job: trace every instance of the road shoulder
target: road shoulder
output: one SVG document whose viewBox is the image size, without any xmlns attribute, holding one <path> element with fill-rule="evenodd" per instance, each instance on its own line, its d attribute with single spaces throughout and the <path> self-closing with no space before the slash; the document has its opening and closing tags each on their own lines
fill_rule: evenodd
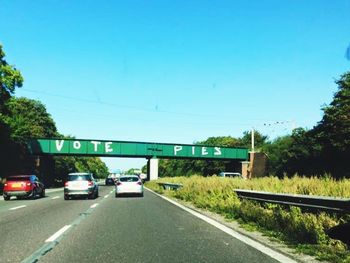
<svg viewBox="0 0 350 263">
<path fill-rule="evenodd" d="M 303 254 L 297 252 L 293 249 L 282 243 L 275 241 L 268 237 L 257 231 L 248 231 L 241 227 L 238 222 L 231 220 L 227 219 L 223 216 L 207 210 L 198 208 L 189 202 L 181 200 L 168 196 L 159 194 L 150 189 L 146 187 L 145 188 L 149 191 L 154 194 L 164 196 L 179 204 L 183 205 L 185 207 L 210 218 L 227 227 L 239 233 L 272 249 L 293 259 L 299 262 L 304 263 L 327 263 L 327 261 L 320 261 L 311 256 Z"/>
</svg>

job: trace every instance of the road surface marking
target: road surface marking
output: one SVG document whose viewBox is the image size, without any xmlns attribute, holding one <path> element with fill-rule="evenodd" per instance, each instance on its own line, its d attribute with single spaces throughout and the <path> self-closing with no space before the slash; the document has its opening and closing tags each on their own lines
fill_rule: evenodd
<svg viewBox="0 0 350 263">
<path fill-rule="evenodd" d="M 26 205 L 22 205 L 22 206 L 15 207 L 8 209 L 11 210 L 15 210 L 26 207 Z"/>
<path fill-rule="evenodd" d="M 145 188 L 153 193 L 158 196 L 173 204 L 206 222 L 228 234 L 246 244 L 258 250 L 276 260 L 282 263 L 296 263 L 298 262 L 268 247 L 239 233 L 228 227 L 210 218 L 199 213 L 180 204 L 173 200 L 159 194 L 145 187 Z"/>
<path fill-rule="evenodd" d="M 90 208 L 94 208 L 98 206 L 100 204 L 96 203 L 92 205 L 91 204 Z"/>
<path fill-rule="evenodd" d="M 59 243 L 64 237 L 63 233 L 64 234 L 67 230 L 69 233 L 70 229 L 72 229 L 77 226 L 85 219 L 94 211 L 92 207 L 88 208 L 85 212 L 80 214 L 70 225 L 65 226 L 53 235 L 46 240 L 44 244 L 31 255 L 22 261 L 22 263 L 30 263 L 37 262 L 50 251 L 52 251 Z M 98 203 L 96 203 L 97 207 Z M 67 232 L 66 235 L 68 234 Z"/>
<path fill-rule="evenodd" d="M 104 198 L 108 198 L 109 195 L 105 195 Z"/>
<path fill-rule="evenodd" d="M 60 196 L 56 196 L 50 199 L 52 199 L 52 200 L 60 198 L 58 197 Z"/>
<path fill-rule="evenodd" d="M 70 225 L 66 225 L 46 240 L 45 242 L 52 242 L 54 241 L 66 231 L 72 226 Z"/>
</svg>

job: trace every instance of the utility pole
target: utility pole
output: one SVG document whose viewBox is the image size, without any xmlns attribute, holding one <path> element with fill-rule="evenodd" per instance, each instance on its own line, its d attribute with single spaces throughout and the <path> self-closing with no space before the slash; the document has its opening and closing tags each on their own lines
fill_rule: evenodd
<svg viewBox="0 0 350 263">
<path fill-rule="evenodd" d="M 252 152 L 255 152 L 255 148 L 254 150 L 255 147 L 254 142 L 255 139 L 254 138 L 254 126 L 251 131 L 251 144 Z"/>
</svg>

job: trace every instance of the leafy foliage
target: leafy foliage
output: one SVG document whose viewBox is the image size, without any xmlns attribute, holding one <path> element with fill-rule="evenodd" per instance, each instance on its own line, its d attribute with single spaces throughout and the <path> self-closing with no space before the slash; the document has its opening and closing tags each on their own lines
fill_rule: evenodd
<svg viewBox="0 0 350 263">
<path fill-rule="evenodd" d="M 14 94 L 16 86 L 17 87 L 21 87 L 23 83 L 23 78 L 20 72 L 13 66 L 9 65 L 5 59 L 5 51 L 4 53 L 1 43 L 0 45 L 0 115 L 3 111 L 4 105 L 7 100 Z"/>
<path fill-rule="evenodd" d="M 11 138 L 18 142 L 25 143 L 26 138 L 37 137 L 57 137 L 58 135 L 57 129 L 54 121 L 50 115 L 46 110 L 45 106 L 39 101 L 37 101 L 25 98 L 11 98 L 7 103 L 8 113 L 3 119 L 8 126 L 11 131 Z"/>
</svg>

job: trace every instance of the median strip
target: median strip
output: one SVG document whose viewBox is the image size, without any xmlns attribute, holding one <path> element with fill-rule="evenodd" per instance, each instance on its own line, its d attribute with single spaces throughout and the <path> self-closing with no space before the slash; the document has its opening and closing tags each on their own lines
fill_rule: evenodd
<svg viewBox="0 0 350 263">
<path fill-rule="evenodd" d="M 26 205 L 22 205 L 22 206 L 15 207 L 8 209 L 11 210 L 15 210 L 26 207 Z"/>
</svg>

